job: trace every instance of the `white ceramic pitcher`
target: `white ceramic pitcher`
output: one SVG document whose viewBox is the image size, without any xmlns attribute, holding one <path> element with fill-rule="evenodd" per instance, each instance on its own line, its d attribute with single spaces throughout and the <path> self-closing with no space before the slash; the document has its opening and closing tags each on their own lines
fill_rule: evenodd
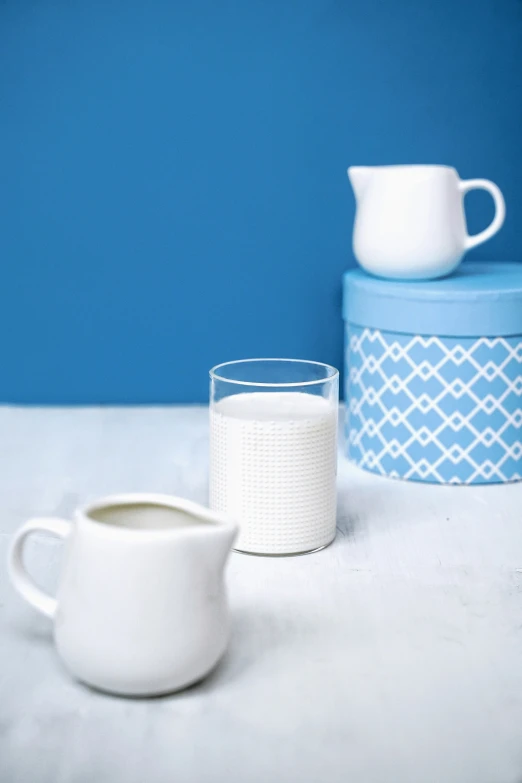
<svg viewBox="0 0 522 783">
<path fill-rule="evenodd" d="M 212 669 L 224 652 L 229 636 L 229 617 L 223 571 L 237 528 L 221 515 L 185 500 L 168 496 L 142 494 L 115 496 L 101 500 L 76 513 L 74 522 L 54 518 L 30 520 L 15 533 L 9 555 L 9 570 L 13 584 L 28 602 L 54 621 L 54 633 L 57 649 L 67 668 L 79 679 L 99 689 L 123 695 L 155 695 L 174 691 L 198 681 Z M 36 532 L 45 532 L 66 540 L 61 578 L 56 599 L 46 594 L 35 585 L 25 571 L 22 560 L 26 537 Z"/>
<path fill-rule="evenodd" d="M 353 251 L 360 265 L 370 273 L 382 277 L 408 279 L 427 279 L 440 277 L 450 273 L 457 267 L 466 251 L 490 239 L 502 226 L 505 216 L 505 202 L 501 191 L 493 182 L 483 179 L 461 181 L 456 170 L 452 167 L 433 165 L 399 165 L 370 167 L 356 166 L 348 168 L 348 175 L 356 197 L 356 213 L 353 238 Z M 495 216 L 488 228 L 473 236 L 468 236 L 463 203 L 464 195 L 472 189 L 485 189 L 492 195 L 495 205 Z"/>
</svg>

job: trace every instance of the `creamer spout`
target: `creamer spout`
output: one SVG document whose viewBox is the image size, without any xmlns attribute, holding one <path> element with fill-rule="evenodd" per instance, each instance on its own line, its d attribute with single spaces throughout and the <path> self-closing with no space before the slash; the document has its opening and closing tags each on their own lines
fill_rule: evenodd
<svg viewBox="0 0 522 783">
<path fill-rule="evenodd" d="M 368 183 L 371 177 L 371 167 L 363 166 L 353 166 L 348 168 L 348 176 L 354 192 L 357 202 L 361 198 Z"/>
</svg>

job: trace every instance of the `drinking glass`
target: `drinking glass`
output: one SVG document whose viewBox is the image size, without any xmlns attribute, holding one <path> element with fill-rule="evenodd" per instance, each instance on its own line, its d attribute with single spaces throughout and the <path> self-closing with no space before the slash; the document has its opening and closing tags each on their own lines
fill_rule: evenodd
<svg viewBox="0 0 522 783">
<path fill-rule="evenodd" d="M 262 555 L 285 555 L 309 553 L 325 547 L 334 539 L 336 527 L 336 474 L 337 462 L 338 370 L 323 363 L 293 359 L 249 359 L 220 364 L 210 370 L 210 508 L 226 514 L 240 525 L 235 549 L 246 553 Z"/>
</svg>

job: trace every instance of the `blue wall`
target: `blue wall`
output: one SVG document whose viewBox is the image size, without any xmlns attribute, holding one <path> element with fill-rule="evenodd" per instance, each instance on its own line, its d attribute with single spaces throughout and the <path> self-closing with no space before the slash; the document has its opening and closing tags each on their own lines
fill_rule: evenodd
<svg viewBox="0 0 522 783">
<path fill-rule="evenodd" d="M 261 355 L 306 357 L 341 365 L 340 277 L 351 261 L 350 246 L 354 205 L 344 169 L 351 163 L 443 162 L 455 165 L 462 177 L 492 177 L 505 192 L 509 215 L 499 236 L 473 254 L 477 258 L 522 258 L 522 2 L 518 0 L 113 0 L 0 0 L 0 336 L 0 401 L 58 403 L 204 401 L 207 397 L 207 369 L 222 360 Z M 493 210 L 486 194 L 469 195 L 469 229 L 475 233 L 489 222 Z"/>
</svg>

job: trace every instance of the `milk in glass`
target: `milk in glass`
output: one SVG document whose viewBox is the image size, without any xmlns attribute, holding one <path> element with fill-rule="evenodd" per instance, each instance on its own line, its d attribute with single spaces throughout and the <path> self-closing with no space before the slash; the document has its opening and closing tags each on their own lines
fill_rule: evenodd
<svg viewBox="0 0 522 783">
<path fill-rule="evenodd" d="M 210 505 L 212 509 L 224 512 L 240 524 L 240 533 L 235 545 L 237 549 L 247 552 L 272 555 L 308 552 L 326 546 L 335 536 L 336 511 L 337 407 L 318 394 L 286 391 L 257 392 L 233 394 L 215 402 L 211 410 L 210 433 Z"/>
</svg>

